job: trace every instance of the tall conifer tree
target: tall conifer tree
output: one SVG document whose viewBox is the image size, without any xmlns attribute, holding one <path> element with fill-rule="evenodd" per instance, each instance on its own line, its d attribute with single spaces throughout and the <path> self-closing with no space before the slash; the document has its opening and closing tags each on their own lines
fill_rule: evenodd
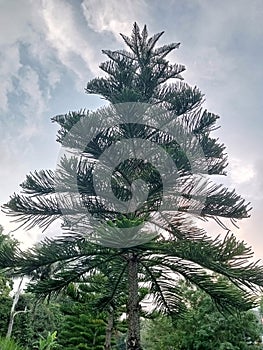
<svg viewBox="0 0 263 350">
<path fill-rule="evenodd" d="M 1 261 L 7 265 L 12 263 L 20 266 L 19 272 L 29 274 L 46 266 L 48 274 L 34 283 L 32 288 L 38 293 L 57 292 L 72 282 L 98 272 L 111 276 L 111 291 L 108 297 L 108 303 L 127 282 L 128 350 L 141 350 L 140 331 L 139 279 L 145 282 L 154 298 L 155 307 L 172 316 L 176 315 L 184 309 L 177 282 L 180 277 L 196 285 L 210 295 L 218 306 L 246 309 L 253 305 L 253 296 L 247 291 L 263 284 L 262 267 L 246 261 L 253 253 L 243 242 L 239 242 L 230 232 L 222 239 L 209 237 L 204 230 L 196 227 L 191 218 L 213 219 L 225 229 L 222 218 L 234 221 L 248 217 L 249 206 L 237 193 L 212 182 L 212 175 L 224 175 L 227 163 L 223 145 L 210 135 L 219 116 L 202 109 L 203 96 L 197 87 L 193 88 L 183 82 L 181 74 L 185 69 L 184 65 L 168 63 L 167 55 L 180 46 L 176 43 L 157 47 L 157 43 L 164 32 L 149 37 L 146 26 L 141 31 L 135 22 L 131 37 L 120 34 L 129 50 L 102 50 L 109 60 L 99 66 L 107 75 L 93 79 L 87 84 L 86 93 L 100 95 L 112 105 L 96 111 L 83 110 L 52 118 L 61 126 L 57 140 L 70 152 L 60 159 L 58 171 L 44 170 L 29 174 L 22 185 L 23 193 L 14 195 L 3 208 L 25 227 L 32 228 L 36 225 L 45 228 L 58 218 L 63 218 L 64 236 L 46 241 L 25 253 L 12 257 L 2 254 Z M 109 183 L 103 175 L 99 187 L 94 185 L 97 169 L 106 174 L 111 167 L 111 162 L 115 164 Z M 157 171 L 164 154 L 174 163 L 174 167 L 166 167 L 167 172 Z M 212 272 L 224 276 L 240 289 L 231 288 L 221 280 L 213 277 Z M 150 146 L 139 153 L 146 143 L 157 146 L 161 153 L 156 154 Z M 111 204 L 107 190 L 110 186 L 117 200 Z M 123 148 L 116 147 L 113 154 L 109 153 L 114 145 L 124 141 Z M 118 202 L 123 203 L 124 210 L 118 210 Z M 130 157 L 122 159 L 124 150 Z M 93 135 L 87 142 L 87 134 Z M 132 201 L 133 197 L 138 201 L 136 205 Z M 141 194 L 147 189 L 146 197 Z"/>
</svg>

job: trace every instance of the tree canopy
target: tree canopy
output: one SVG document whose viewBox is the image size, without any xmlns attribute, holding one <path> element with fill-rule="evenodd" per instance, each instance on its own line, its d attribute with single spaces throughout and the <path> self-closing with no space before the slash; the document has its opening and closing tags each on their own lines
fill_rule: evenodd
<svg viewBox="0 0 263 350">
<path fill-rule="evenodd" d="M 145 322 L 142 334 L 143 343 L 145 350 L 159 350 L 163 349 L 184 350 L 209 350 L 214 349 L 227 350 L 240 350 L 259 349 L 261 343 L 262 327 L 257 316 L 252 310 L 244 312 L 224 313 L 219 312 L 210 298 L 202 291 L 183 284 L 182 287 L 182 293 L 188 305 L 188 309 L 183 318 L 177 320 L 173 323 L 167 316 L 158 317 L 154 320 Z"/>
</svg>

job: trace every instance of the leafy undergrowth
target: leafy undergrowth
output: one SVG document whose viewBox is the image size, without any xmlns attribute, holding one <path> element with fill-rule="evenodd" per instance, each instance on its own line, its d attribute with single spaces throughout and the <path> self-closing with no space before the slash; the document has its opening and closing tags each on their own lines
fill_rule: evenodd
<svg viewBox="0 0 263 350">
<path fill-rule="evenodd" d="M 25 350 L 20 346 L 12 339 L 0 338 L 0 350 Z"/>
</svg>

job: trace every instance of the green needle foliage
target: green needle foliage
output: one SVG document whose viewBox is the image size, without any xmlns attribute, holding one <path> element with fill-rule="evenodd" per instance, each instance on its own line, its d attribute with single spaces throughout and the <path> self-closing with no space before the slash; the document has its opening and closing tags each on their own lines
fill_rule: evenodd
<svg viewBox="0 0 263 350">
<path fill-rule="evenodd" d="M 77 349 L 84 350 L 101 350 L 104 348 L 105 336 L 105 329 L 106 325 L 105 320 L 105 315 L 92 313 L 90 308 L 88 304 L 77 302 L 70 302 L 62 304 L 62 311 L 65 315 L 65 320 L 61 329 L 61 332 L 58 339 L 59 344 L 62 345 L 62 349 L 73 350 Z"/>
<path fill-rule="evenodd" d="M 57 299 L 55 303 L 52 299 L 49 303 L 45 302 L 37 302 L 33 295 L 29 293 L 21 294 L 17 307 L 18 310 L 27 310 L 26 312 L 22 312 L 16 315 L 12 334 L 13 338 L 19 342 L 25 349 L 35 350 L 39 350 L 40 343 L 48 348 L 49 343 L 55 343 L 55 339 L 52 341 L 55 329 L 60 334 L 61 326 L 64 322 L 64 316 L 60 309 L 60 304 Z M 57 349 L 54 344 L 52 348 Z"/>
<path fill-rule="evenodd" d="M 73 283 L 69 285 L 66 291 L 66 296 L 61 304 L 61 310 L 65 316 L 65 318 L 59 338 L 59 344 L 62 344 L 63 349 L 71 349 L 75 348 L 86 349 L 111 349 L 116 342 L 116 335 L 120 332 L 126 332 L 125 325 L 119 321 L 120 309 L 117 315 L 116 304 L 115 306 L 111 300 L 111 305 L 105 307 L 104 295 L 108 296 L 104 289 L 106 287 L 105 278 L 101 275 L 98 274 L 88 279 L 88 283 Z M 106 339 L 107 327 L 110 326 L 110 336 L 108 342 Z M 118 300 L 120 305 L 121 300 Z"/>
<path fill-rule="evenodd" d="M 177 320 L 173 324 L 167 316 L 158 317 L 152 321 L 147 321 L 143 323 L 142 340 L 145 350 L 159 350 L 163 349 L 184 350 L 208 350 L 212 349 L 229 350 L 253 350 L 261 348 L 261 341 L 262 327 L 253 311 L 229 313 L 222 314 L 218 311 L 210 298 L 199 289 L 195 289 L 182 283 L 182 293 L 188 305 L 187 311 L 182 318 Z"/>
<path fill-rule="evenodd" d="M 262 266 L 249 261 L 253 254 L 244 242 L 240 242 L 229 232 L 222 238 L 210 238 L 205 231 L 195 226 L 192 219 L 212 219 L 226 229 L 221 218 L 235 221 L 249 217 L 250 206 L 235 192 L 213 182 L 212 175 L 224 175 L 227 162 L 224 145 L 210 135 L 217 127 L 218 116 L 202 109 L 203 95 L 197 87 L 192 88 L 183 81 L 181 74 L 185 69 L 184 65 L 168 63 L 167 55 L 179 47 L 178 43 L 156 47 L 162 32 L 149 37 L 146 26 L 141 31 L 135 22 L 131 38 L 121 34 L 128 50 L 102 50 L 109 60 L 99 66 L 107 75 L 93 79 L 86 86 L 86 93 L 99 95 L 111 103 L 110 107 L 106 107 L 96 111 L 82 110 L 51 118 L 61 126 L 56 140 L 69 149 L 71 155 L 61 158 L 58 172 L 43 170 L 30 173 L 22 185 L 22 193 L 13 195 L 4 208 L 5 212 L 14 217 L 19 224 L 29 229 L 38 225 L 44 229 L 57 219 L 63 219 L 64 236 L 48 239 L 26 252 L 15 252 L 1 251 L 0 264 L 5 267 L 17 268 L 17 273 L 35 276 L 30 288 L 39 294 L 59 293 L 71 283 L 85 280 L 99 273 L 109 277 L 110 284 L 107 288 L 105 308 L 124 291 L 127 297 L 128 332 L 127 350 L 141 350 L 139 323 L 140 308 L 139 287 L 144 283 L 153 298 L 155 309 L 174 317 L 186 309 L 178 283 L 178 279 L 185 279 L 210 295 L 220 309 L 238 308 L 244 310 L 251 308 L 255 301 L 254 292 L 263 285 Z M 103 163 L 101 156 L 112 145 L 122 140 L 130 140 L 138 138 L 158 145 L 173 161 L 176 166 L 167 174 L 172 183 L 163 184 L 162 176 L 154 165 L 140 159 L 131 151 L 131 157 L 119 163 L 112 174 L 111 185 L 115 197 L 124 203 L 133 197 L 132 185 L 139 179 L 147 183 L 148 195 L 140 207 L 133 211 L 122 214 L 101 193 L 97 194 L 93 182 L 94 170 L 98 164 L 104 173 L 110 166 L 110 158 Z M 185 151 L 169 131 L 179 127 L 188 149 L 194 154 L 198 144 L 202 149 L 203 157 L 196 157 L 190 162 Z M 144 104 L 160 108 L 166 112 L 154 117 L 158 125 L 168 125 L 167 129 L 162 130 L 141 121 L 140 114 L 141 109 L 151 118 L 151 108 L 146 108 Z M 124 103 L 130 112 L 138 115 L 138 122 L 127 122 L 122 113 L 123 109 L 120 103 Z M 141 224 L 145 225 L 149 240 L 141 242 L 137 240 L 138 228 Z M 121 242 L 127 238 L 121 228 L 133 228 L 128 247 L 120 248 Z M 87 144 L 82 130 L 91 131 L 95 136 Z M 239 288 L 234 289 L 224 280 L 215 279 L 214 274 L 225 276 L 227 280 Z M 103 225 L 102 233 L 92 224 L 95 219 Z M 163 203 L 168 203 L 164 210 L 160 209 Z M 77 122 L 79 127 L 77 131 L 73 128 Z M 159 157 L 152 153 L 152 160 Z M 168 185 L 168 190 L 164 192 L 164 185 Z M 101 246 L 96 239 L 99 235 Z M 111 117 L 115 125 L 110 125 Z M 77 177 L 77 187 L 73 186 Z"/>
</svg>

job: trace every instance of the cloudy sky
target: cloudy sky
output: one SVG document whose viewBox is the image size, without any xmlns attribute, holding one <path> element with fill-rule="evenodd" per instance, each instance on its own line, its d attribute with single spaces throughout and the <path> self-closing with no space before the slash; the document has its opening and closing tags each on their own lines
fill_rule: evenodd
<svg viewBox="0 0 263 350">
<path fill-rule="evenodd" d="M 50 122 L 50 117 L 82 108 L 95 109 L 104 104 L 99 97 L 85 95 L 84 90 L 86 82 L 99 74 L 98 64 L 104 60 L 101 49 L 123 49 L 123 43 L 119 33 L 130 34 L 134 20 L 140 25 L 147 24 L 150 34 L 165 30 L 161 43 L 181 42 L 180 49 L 170 56 L 171 61 L 185 64 L 187 68 L 184 77 L 187 83 L 198 86 L 206 96 L 205 108 L 221 116 L 219 123 L 221 127 L 217 134 L 221 141 L 226 144 L 229 157 L 228 178 L 223 180 L 229 187 L 233 187 L 252 204 L 251 218 L 242 222 L 239 230 L 231 227 L 241 239 L 252 245 L 257 257 L 263 259 L 261 223 L 263 211 L 263 157 L 262 153 L 263 69 L 263 0 L 257 0 L 121 0 L 8 0 L 0 0 L 0 163 L 0 204 L 6 203 L 11 193 L 19 191 L 19 185 L 30 171 L 55 167 L 60 147 L 55 143 L 56 126 Z M 27 233 L 20 230 L 15 233 L 16 237 L 27 244 L 38 239 L 40 232 L 37 228 Z M 8 233 L 13 227 L 6 216 L 1 212 L 0 222 Z"/>
</svg>

